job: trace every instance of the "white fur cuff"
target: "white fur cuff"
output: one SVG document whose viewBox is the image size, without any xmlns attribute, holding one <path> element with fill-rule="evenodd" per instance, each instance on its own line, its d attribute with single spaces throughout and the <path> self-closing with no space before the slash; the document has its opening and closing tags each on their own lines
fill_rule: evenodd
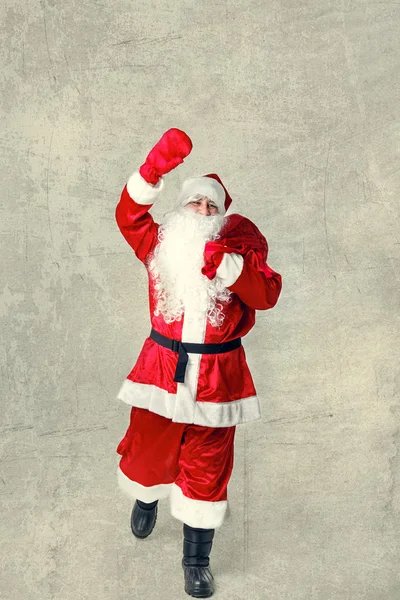
<svg viewBox="0 0 400 600">
<path fill-rule="evenodd" d="M 130 197 L 139 204 L 152 204 L 164 187 L 164 181 L 162 177 L 156 186 L 154 186 L 146 182 L 144 178 L 143 179 L 138 170 L 132 174 L 127 183 L 127 190 Z"/>
<path fill-rule="evenodd" d="M 175 518 L 192 527 L 208 529 L 220 527 L 223 523 L 228 503 L 225 501 L 211 502 L 191 499 L 185 496 L 179 486 L 172 484 L 170 499 L 170 505 L 171 515 Z"/>
<path fill-rule="evenodd" d="M 221 263 L 217 269 L 216 274 L 222 281 L 224 286 L 227 287 L 233 285 L 241 274 L 243 268 L 244 260 L 243 256 L 239 254 L 235 253 L 225 253 Z"/>
</svg>

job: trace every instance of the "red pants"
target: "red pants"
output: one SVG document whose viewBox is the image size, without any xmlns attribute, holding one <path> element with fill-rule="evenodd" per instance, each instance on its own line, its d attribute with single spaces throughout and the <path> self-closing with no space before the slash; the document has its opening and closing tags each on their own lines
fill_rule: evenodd
<svg viewBox="0 0 400 600">
<path fill-rule="evenodd" d="M 227 506 L 227 487 L 233 467 L 234 459 L 234 442 L 235 426 L 214 428 L 192 424 L 178 423 L 144 409 L 132 407 L 129 427 L 116 451 L 122 456 L 118 470 L 118 481 L 121 488 L 132 498 L 147 502 L 169 496 L 171 513 L 176 518 L 193 527 L 204 528 L 215 528 L 220 526 L 223 522 Z"/>
</svg>

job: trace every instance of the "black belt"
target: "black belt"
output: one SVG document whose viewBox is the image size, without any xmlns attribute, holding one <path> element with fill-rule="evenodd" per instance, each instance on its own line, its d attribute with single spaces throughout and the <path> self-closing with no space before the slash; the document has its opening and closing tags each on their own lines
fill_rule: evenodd
<svg viewBox="0 0 400 600">
<path fill-rule="evenodd" d="M 150 338 L 162 346 L 167 348 L 179 354 L 178 361 L 175 373 L 174 381 L 182 383 L 184 382 L 185 373 L 188 360 L 188 353 L 211 354 L 217 354 L 233 350 L 241 346 L 241 337 L 237 338 L 228 342 L 203 344 L 199 343 L 183 343 L 180 341 L 171 339 L 159 333 L 152 328 L 151 331 Z"/>
</svg>

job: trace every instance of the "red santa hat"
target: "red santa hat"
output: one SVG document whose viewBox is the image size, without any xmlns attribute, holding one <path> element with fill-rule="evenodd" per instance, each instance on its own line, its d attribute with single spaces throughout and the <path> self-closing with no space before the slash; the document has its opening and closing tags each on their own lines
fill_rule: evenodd
<svg viewBox="0 0 400 600">
<path fill-rule="evenodd" d="M 224 215 L 232 202 L 232 200 L 223 183 L 217 174 L 207 174 L 207 175 L 186 179 L 183 183 L 178 197 L 177 204 L 180 206 L 185 206 L 190 200 L 190 198 L 197 194 L 200 194 L 207 197 L 216 204 L 220 213 Z"/>
</svg>

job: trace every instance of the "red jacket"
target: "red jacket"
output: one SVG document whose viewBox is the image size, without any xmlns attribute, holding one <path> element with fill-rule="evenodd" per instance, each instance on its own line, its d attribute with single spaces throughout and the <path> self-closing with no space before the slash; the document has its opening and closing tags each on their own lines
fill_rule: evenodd
<svg viewBox="0 0 400 600">
<path fill-rule="evenodd" d="M 260 418 L 260 407 L 253 381 L 246 359 L 244 347 L 220 354 L 189 354 L 184 383 L 178 383 L 173 381 L 178 358 L 176 353 L 161 346 L 148 337 L 145 341 L 135 365 L 123 383 L 117 398 L 130 405 L 144 408 L 178 422 L 217 427 L 231 426 Z M 282 284 L 281 276 L 267 265 L 268 246 L 264 237 L 250 220 L 237 214 L 226 216 L 222 232 L 223 244 L 235 248 L 235 252 L 224 254 L 224 258 L 216 273 L 226 282 L 225 286 L 233 292 L 230 303 L 226 305 L 225 318 L 221 327 L 217 328 L 205 320 L 206 310 L 198 307 L 193 311 L 187 307 L 181 320 L 167 324 L 161 314 L 155 317 L 156 299 L 152 279 L 149 275 L 149 308 L 152 327 L 164 336 L 189 343 L 219 343 L 245 336 L 255 324 L 255 310 L 266 310 L 275 306 L 280 295 Z M 157 186 L 148 185 L 136 171 L 123 189 L 116 211 L 116 220 L 121 233 L 147 269 L 147 259 L 157 243 L 158 226 L 148 212 L 164 185 L 163 179 Z"/>
</svg>

